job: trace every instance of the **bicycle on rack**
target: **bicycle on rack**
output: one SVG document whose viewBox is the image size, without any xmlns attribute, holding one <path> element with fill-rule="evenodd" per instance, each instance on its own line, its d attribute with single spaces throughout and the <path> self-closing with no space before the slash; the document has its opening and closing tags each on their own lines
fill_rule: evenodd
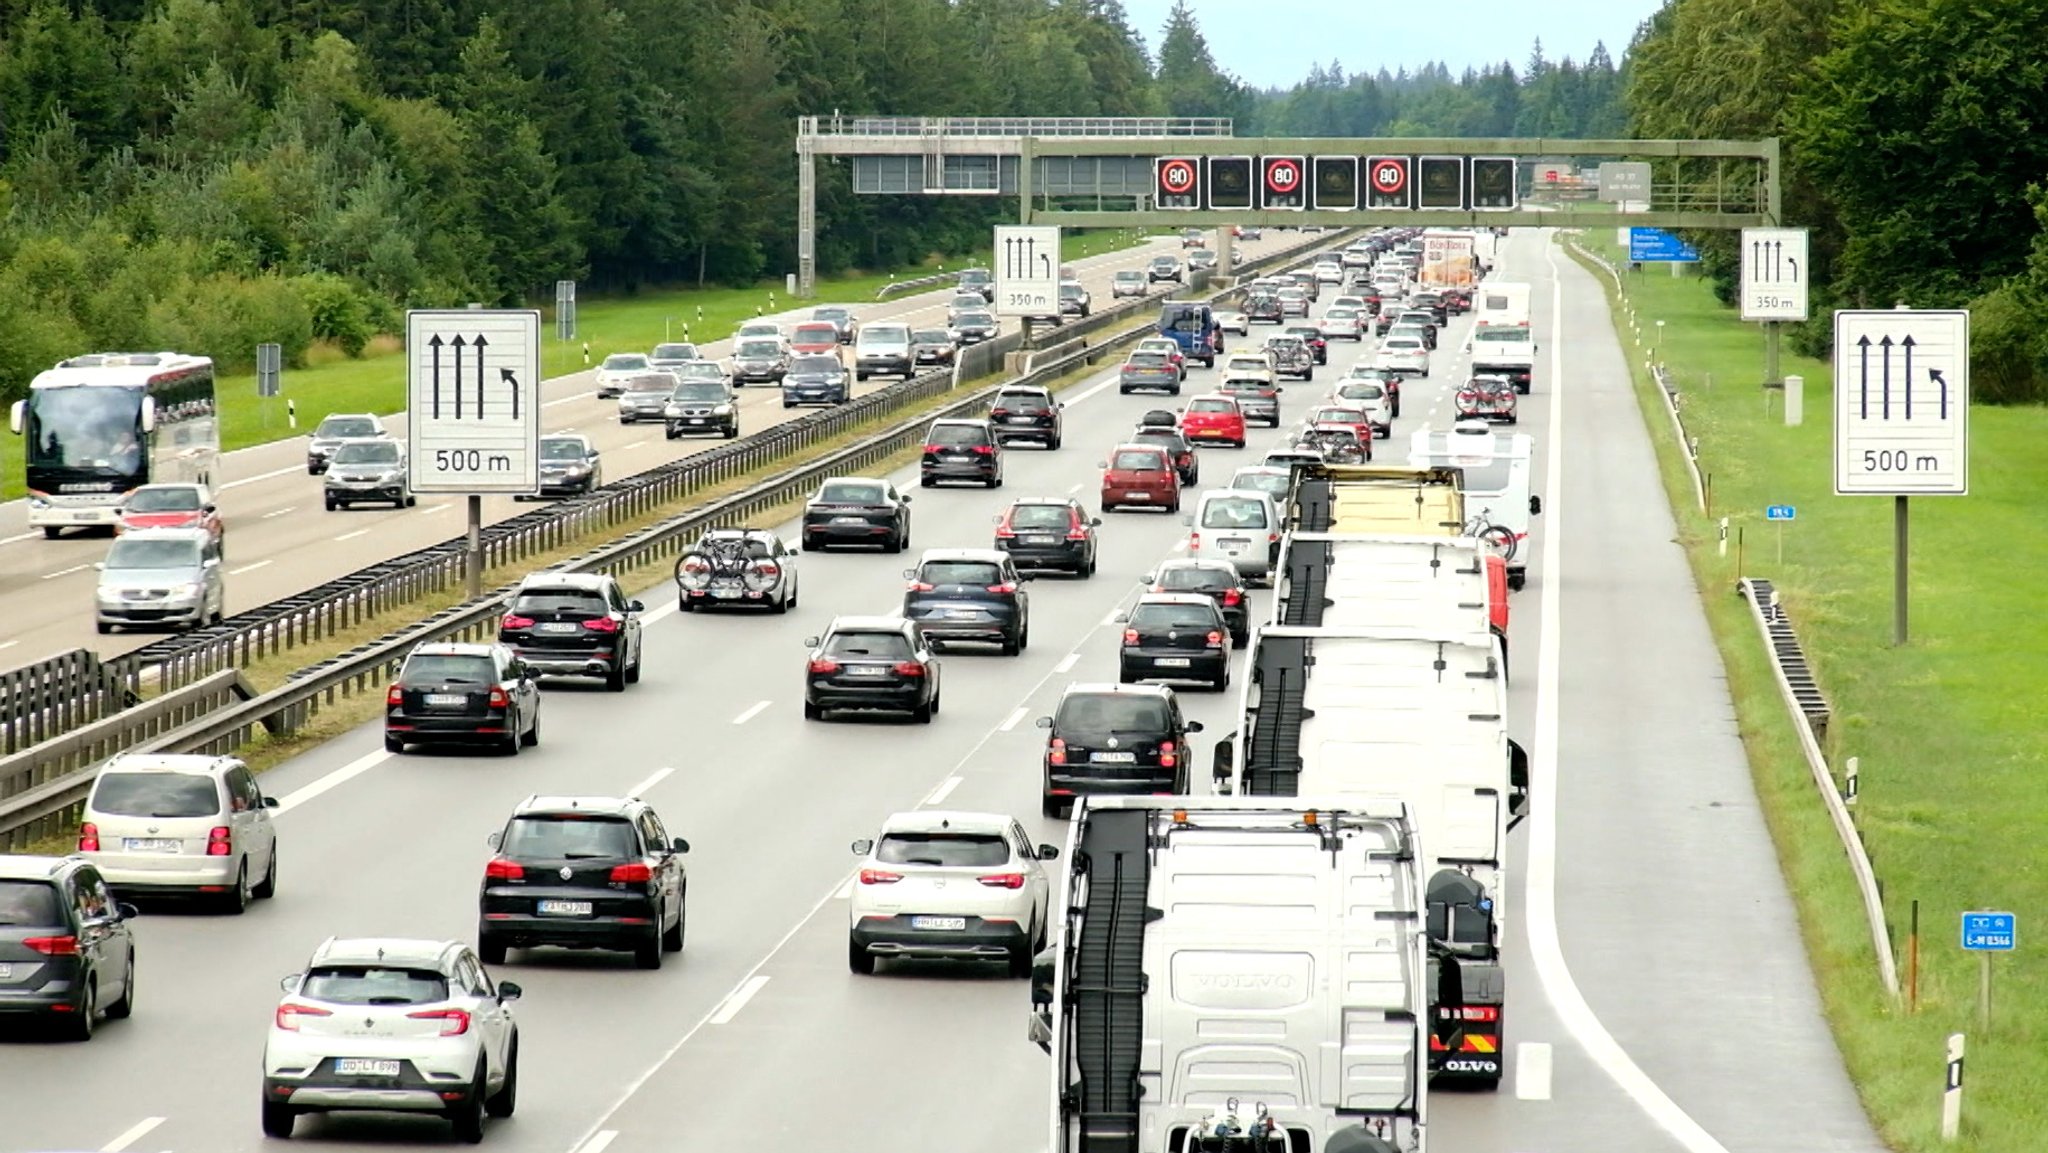
<svg viewBox="0 0 2048 1153">
<path fill-rule="evenodd" d="M 1468 520 L 1463 527 L 1463 534 L 1477 539 L 1505 561 L 1513 559 L 1519 547 L 1517 535 L 1511 527 L 1492 521 L 1488 514 L 1491 509 L 1482 509 Z"/>
</svg>

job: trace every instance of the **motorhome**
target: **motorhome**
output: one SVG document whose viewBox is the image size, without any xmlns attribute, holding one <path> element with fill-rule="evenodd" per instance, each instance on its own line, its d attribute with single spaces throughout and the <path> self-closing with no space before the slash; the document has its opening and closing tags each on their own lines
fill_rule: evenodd
<svg viewBox="0 0 2048 1153">
<path fill-rule="evenodd" d="M 1062 930 L 1033 975 L 1031 1037 L 1052 1056 L 1049 1150 L 1055 1153 L 1179 1153 L 1204 1147 L 1220 1112 L 1269 1121 L 1271 1142 L 1232 1147 L 1298 1153 L 1425 1153 L 1429 1039 L 1423 847 L 1406 808 L 1398 801 L 1352 796 L 1335 805 L 1310 798 L 1088 797 L 1071 825 Z"/>
<path fill-rule="evenodd" d="M 1528 540 L 1533 518 L 1542 512 L 1542 499 L 1531 492 L 1534 439 L 1529 434 L 1499 432 L 1483 421 L 1461 421 L 1450 430 L 1422 429 L 1411 435 L 1409 463 L 1418 468 L 1458 468 L 1466 509 L 1475 523 L 1467 527 L 1480 535 L 1504 557 L 1509 588 L 1518 590 L 1525 586 L 1528 560 L 1534 550 Z"/>
<path fill-rule="evenodd" d="M 1518 394 L 1527 395 L 1531 392 L 1537 347 L 1532 327 L 1531 304 L 1531 286 L 1525 283 L 1485 281 L 1476 287 L 1473 303 L 1474 324 L 1471 337 L 1472 375 L 1502 375 L 1512 381 Z"/>
</svg>

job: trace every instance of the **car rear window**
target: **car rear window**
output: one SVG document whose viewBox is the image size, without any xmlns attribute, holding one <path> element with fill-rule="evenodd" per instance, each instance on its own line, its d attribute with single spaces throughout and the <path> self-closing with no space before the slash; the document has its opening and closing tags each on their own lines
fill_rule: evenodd
<svg viewBox="0 0 2048 1153">
<path fill-rule="evenodd" d="M 335 451 L 333 462 L 337 464 L 397 463 L 399 459 L 399 447 L 395 442 L 387 440 L 371 440 L 344 444 Z"/>
<path fill-rule="evenodd" d="M 1238 406 L 1232 401 L 1220 399 L 1197 399 L 1190 403 L 1189 411 L 1194 412 L 1217 413 L 1227 413 L 1234 412 Z"/>
<path fill-rule="evenodd" d="M 93 810 L 107 814 L 136 817 L 185 818 L 212 816 L 220 810 L 219 788 L 212 777 L 175 772 L 149 773 L 116 771 L 103 773 L 98 779 L 90 806 Z"/>
<path fill-rule="evenodd" d="M 1116 694 L 1073 694 L 1061 703 L 1055 718 L 1054 730 L 1076 733 L 1164 733 L 1169 727 L 1167 707 L 1163 700 L 1157 697 Z"/>
<path fill-rule="evenodd" d="M 1012 529 L 1054 529 L 1065 530 L 1072 521 L 1070 509 L 1064 505 L 1035 504 L 1013 506 L 1009 522 Z"/>
<path fill-rule="evenodd" d="M 449 998 L 447 979 L 436 970 L 364 965 L 329 965 L 315 967 L 307 973 L 299 989 L 299 996 L 324 1002 L 366 1006 L 387 1005 L 414 1005 L 438 1003 Z"/>
<path fill-rule="evenodd" d="M 1253 471 L 1237 474 L 1231 481 L 1229 488 L 1263 492 L 1276 497 L 1283 496 L 1291 486 L 1291 477 L 1285 473 Z"/>
<path fill-rule="evenodd" d="M 1356 423 L 1362 414 L 1358 410 L 1347 407 L 1325 407 L 1314 410 L 1310 423 Z"/>
<path fill-rule="evenodd" d="M 1163 471 L 1167 466 L 1161 454 L 1154 452 L 1124 451 L 1116 454 L 1111 463 L 1112 470 L 1129 471 Z"/>
<path fill-rule="evenodd" d="M 1049 401 L 1042 395 L 1026 392 L 999 394 L 996 398 L 996 406 L 1015 411 L 1026 412 L 1042 411 L 1049 407 Z"/>
<path fill-rule="evenodd" d="M 632 371 L 643 370 L 650 366 L 648 358 L 638 355 L 615 354 L 607 357 L 601 366 L 603 370 L 618 371 Z"/>
<path fill-rule="evenodd" d="M 458 683 L 485 685 L 496 683 L 498 677 L 495 663 L 488 657 L 477 655 L 453 654 L 420 654 L 407 661 L 401 677 L 402 682 L 414 684 L 429 683 L 443 684 Z"/>
<path fill-rule="evenodd" d="M 1153 352 L 1135 352 L 1129 357 L 1128 362 L 1131 366 L 1146 368 L 1160 368 L 1167 367 L 1170 363 L 1167 356 L 1163 353 Z"/>
<path fill-rule="evenodd" d="M 985 586 L 997 584 L 1001 579 L 1001 568 L 993 562 L 971 561 L 928 561 L 920 569 L 920 580 L 933 585 L 976 585 Z"/>
<path fill-rule="evenodd" d="M 1179 452 L 1185 449 L 1186 443 L 1178 432 L 1169 428 L 1141 428 L 1134 431 L 1133 436 L 1134 440 L 1156 441 L 1171 451 Z"/>
<path fill-rule="evenodd" d="M 9 879 L 0 881 L 0 927 L 16 926 L 37 927 L 57 926 L 62 923 L 58 895 L 54 886 L 46 882 L 30 880 Z"/>
<path fill-rule="evenodd" d="M 1237 582 L 1231 574 L 1215 568 L 1190 565 L 1174 568 L 1168 568 L 1159 573 L 1157 583 L 1163 589 L 1178 592 L 1208 592 L 1233 587 Z"/>
<path fill-rule="evenodd" d="M 548 614 L 593 617 L 608 615 L 608 607 L 605 598 L 598 593 L 578 590 L 535 590 L 518 594 L 509 610 L 514 615 Z"/>
<path fill-rule="evenodd" d="M 943 445 L 976 445 L 987 444 L 991 440 L 987 428 L 978 425 L 956 424 L 934 424 L 928 434 L 927 443 Z"/>
<path fill-rule="evenodd" d="M 640 393 L 665 393 L 671 390 L 677 382 L 677 378 L 665 372 L 634 377 L 624 384 L 625 391 Z"/>
<path fill-rule="evenodd" d="M 1010 848 L 1004 837 L 996 834 L 943 832 L 927 833 L 904 832 L 884 835 L 877 848 L 876 859 L 881 864 L 916 864 L 947 867 L 993 867 L 1007 864 L 1010 858 Z"/>
<path fill-rule="evenodd" d="M 823 503 L 846 504 L 880 504 L 883 499 L 883 486 L 876 484 L 836 483 L 822 486 L 818 499 Z"/>
<path fill-rule="evenodd" d="M 1355 381 L 1341 385 L 1338 393 L 1347 399 L 1360 400 L 1379 400 L 1386 398 L 1386 391 L 1383 385 L 1373 381 Z"/>
<path fill-rule="evenodd" d="M 1213 627 L 1215 623 L 1215 609 L 1209 604 L 1191 605 L 1149 603 L 1138 605 L 1132 612 L 1129 619 L 1131 627 L 1141 630 L 1177 629 L 1182 630 Z"/>
<path fill-rule="evenodd" d="M 843 373 L 843 364 L 835 358 L 827 356 L 808 356 L 795 358 L 789 368 L 790 375 L 819 374 L 827 375 Z"/>
<path fill-rule="evenodd" d="M 1251 529 L 1268 527 L 1265 502 L 1251 497 L 1222 496 L 1209 499 L 1204 503 L 1201 526 L 1210 529 Z"/>
<path fill-rule="evenodd" d="M 588 450 L 586 444 L 580 440 L 561 438 L 544 438 L 540 443 L 542 460 L 580 460 L 585 458 Z"/>
<path fill-rule="evenodd" d="M 695 345 L 684 343 L 658 344 L 653 351 L 653 359 L 664 360 L 688 360 L 697 359 L 700 355 Z"/>
<path fill-rule="evenodd" d="M 890 660 L 909 660 L 913 656 L 909 640 L 900 633 L 890 632 L 849 632 L 831 634 L 823 647 L 826 656 L 844 658 L 870 658 Z"/>
<path fill-rule="evenodd" d="M 530 814 L 513 818 L 501 842 L 500 853 L 518 859 L 621 859 L 637 856 L 637 848 L 630 824 L 620 817 L 561 814 Z"/>
</svg>

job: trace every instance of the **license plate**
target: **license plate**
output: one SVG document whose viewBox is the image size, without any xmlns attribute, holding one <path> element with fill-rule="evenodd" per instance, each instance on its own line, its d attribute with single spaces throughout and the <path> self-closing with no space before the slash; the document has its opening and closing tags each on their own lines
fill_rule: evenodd
<svg viewBox="0 0 2048 1153">
<path fill-rule="evenodd" d="M 703 426 L 706 422 L 704 418 L 689 418 L 687 421 L 688 424 L 694 426 Z"/>
<path fill-rule="evenodd" d="M 1150 494 L 1143 492 L 1125 492 L 1124 499 L 1128 501 L 1145 501 L 1150 499 Z"/>
<path fill-rule="evenodd" d="M 866 523 L 863 517 L 855 516 L 840 516 L 833 518 L 832 523 L 846 525 L 860 525 Z"/>
<path fill-rule="evenodd" d="M 711 590 L 714 599 L 735 599 L 741 596 L 740 590 L 727 588 L 719 588 Z"/>
<path fill-rule="evenodd" d="M 951 610 L 941 614 L 944 619 L 965 621 L 977 619 L 980 614 L 973 610 Z"/>
<path fill-rule="evenodd" d="M 1222 538 L 1217 542 L 1221 546 L 1234 549 L 1246 547 L 1250 544 L 1250 540 L 1243 538 Z"/>
<path fill-rule="evenodd" d="M 425 696 L 424 701 L 427 706 L 453 706 L 458 707 L 467 704 L 468 698 L 462 694 L 430 693 Z"/>
<path fill-rule="evenodd" d="M 124 847 L 127 851 L 138 852 L 177 852 L 181 846 L 177 839 L 154 838 L 125 838 Z"/>
<path fill-rule="evenodd" d="M 394 1060 L 386 1060 L 351 1058 L 346 1058 L 335 1061 L 335 1072 L 339 1075 L 352 1075 L 394 1077 L 399 1075 L 401 1062 Z"/>
<path fill-rule="evenodd" d="M 1154 661 L 1157 667 L 1174 668 L 1184 668 L 1189 667 L 1191 661 L 1187 658 L 1158 658 Z"/>
<path fill-rule="evenodd" d="M 846 669 L 847 676 L 866 678 L 877 678 L 886 676 L 891 672 L 888 668 L 877 666 L 851 666 Z"/>
<path fill-rule="evenodd" d="M 1093 752 L 1090 758 L 1093 763 L 1122 764 L 1128 764 L 1135 763 L 1136 754 L 1132 752 Z"/>
<path fill-rule="evenodd" d="M 559 622 L 550 622 L 536 625 L 534 630 L 539 633 L 552 634 L 570 634 L 578 631 L 578 627 L 575 623 Z"/>
<path fill-rule="evenodd" d="M 1015 424 L 1019 424 L 1030 423 L 1031 418 L 1023 416 L 1009 416 L 1004 418 L 1004 423 Z"/>
<path fill-rule="evenodd" d="M 972 459 L 971 455 L 961 454 L 949 454 L 944 458 L 949 461 L 960 462 L 968 461 Z"/>
<path fill-rule="evenodd" d="M 1023 539 L 1027 545 L 1036 546 L 1050 546 L 1057 543 L 1058 538 L 1051 536 L 1029 536 Z"/>
<path fill-rule="evenodd" d="M 915 916 L 911 918 L 912 928 L 922 930 L 962 931 L 966 926 L 966 919 L 962 917 Z"/>
<path fill-rule="evenodd" d="M 593 903 L 586 901 L 542 900 L 537 903 L 537 913 L 546 916 L 590 916 L 593 910 Z"/>
</svg>

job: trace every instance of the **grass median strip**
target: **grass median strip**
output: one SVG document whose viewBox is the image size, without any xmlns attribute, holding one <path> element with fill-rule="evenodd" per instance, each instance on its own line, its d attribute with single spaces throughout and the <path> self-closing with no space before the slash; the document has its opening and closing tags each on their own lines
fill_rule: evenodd
<svg viewBox="0 0 2048 1153">
<path fill-rule="evenodd" d="M 2040 782 L 2048 762 L 2038 687 L 2048 680 L 2048 650 L 2032 578 L 2048 567 L 2048 534 L 2039 530 L 2039 493 L 2048 492 L 2048 409 L 1974 407 L 1973 494 L 1912 504 L 1911 643 L 1891 645 L 1892 502 L 1832 495 L 1832 372 L 1828 363 L 1787 354 L 1783 370 L 1807 381 L 1806 423 L 1786 428 L 1777 394 L 1762 390 L 1762 333 L 1719 303 L 1702 279 L 1625 271 L 1621 294 L 1605 272 L 1575 253 L 1617 300 L 1616 316 L 1669 492 L 1726 666 L 1751 767 L 1802 922 L 1828 1014 L 1865 1106 L 1889 1143 L 1902 1150 L 2031 1151 L 2048 1121 L 2048 1053 L 2035 1039 L 2048 1004 L 2048 968 L 2019 957 L 1997 959 L 1994 1025 L 1988 1033 L 1976 1021 L 1978 962 L 1958 948 L 1961 912 L 1991 907 L 2036 916 L 2048 911 L 2048 879 L 2033 863 L 2048 807 Z M 1832 707 L 1828 747 L 1831 764 L 1860 758 L 1859 823 L 1881 884 L 1902 966 L 1912 901 L 1919 901 L 1922 934 L 1917 1013 L 1893 1006 L 1878 983 L 1865 920 L 1838 842 L 1813 787 L 1749 610 L 1733 590 L 1741 575 L 1772 578 Z M 1714 507 L 1699 516 L 1676 438 L 1644 363 L 1652 345 L 1675 379 L 1687 433 L 1697 440 Z M 1939 1139 L 1944 1038 L 1953 1031 L 1968 1035 L 1970 1079 L 1960 1142 Z M 1575 242 L 1624 270 L 1629 263 L 1607 235 L 1583 234 Z M 1796 506 L 1791 524 L 1764 522 L 1769 504 Z M 1719 555 L 1718 518 L 1730 520 L 1728 556 Z M 1633 307 L 1639 338 L 1623 317 Z"/>
</svg>

